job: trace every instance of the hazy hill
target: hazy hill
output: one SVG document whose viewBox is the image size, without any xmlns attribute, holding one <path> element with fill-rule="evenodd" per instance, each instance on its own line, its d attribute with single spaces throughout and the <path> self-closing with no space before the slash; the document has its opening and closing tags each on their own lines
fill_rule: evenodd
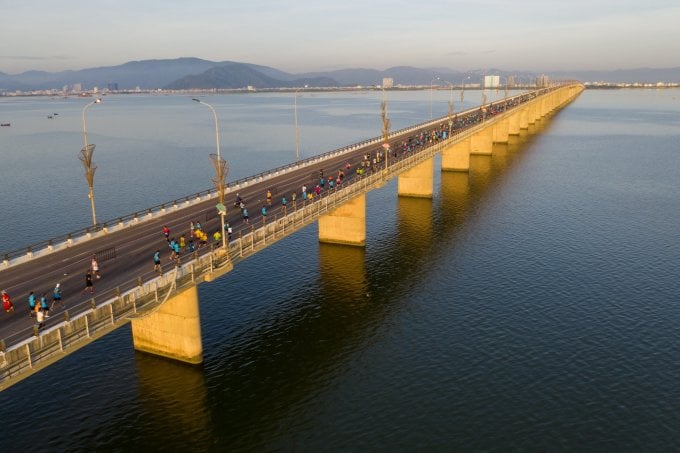
<svg viewBox="0 0 680 453">
<path fill-rule="evenodd" d="M 327 77 L 308 77 L 297 79 L 291 79 L 290 75 L 281 71 L 274 70 L 273 68 L 259 67 L 270 74 L 274 74 L 287 79 L 285 80 L 272 77 L 256 69 L 259 66 L 230 62 L 211 68 L 200 74 L 186 76 L 165 86 L 168 89 L 183 89 L 200 88 L 207 89 L 211 88 L 232 89 L 242 88 L 249 86 L 260 89 L 267 88 L 302 86 L 307 85 L 316 87 L 323 86 L 338 86 L 338 82 Z"/>
<path fill-rule="evenodd" d="M 216 62 L 194 58 L 169 59 L 133 61 L 116 66 L 91 68 L 58 72 L 28 71 L 18 74 L 0 73 L 0 89 L 9 91 L 60 88 L 65 85 L 71 86 L 79 82 L 85 90 L 95 87 L 105 88 L 110 83 L 116 83 L 119 89 L 133 89 L 138 86 L 143 89 L 166 88 L 241 88 L 249 85 L 259 88 L 309 86 L 361 86 L 381 85 L 384 77 L 391 77 L 396 85 L 417 85 L 426 86 L 432 83 L 437 85 L 458 84 L 463 80 L 469 83 L 480 83 L 485 74 L 498 74 L 502 79 L 513 74 L 524 82 L 536 77 L 536 73 L 501 70 L 488 68 L 462 72 L 446 68 L 419 68 L 407 66 L 394 67 L 383 70 L 360 68 L 293 74 L 266 66 L 229 61 Z M 561 71 L 545 72 L 553 79 L 575 79 L 583 81 L 634 82 L 680 82 L 680 67 L 670 68 L 643 68 L 608 71 Z"/>
</svg>

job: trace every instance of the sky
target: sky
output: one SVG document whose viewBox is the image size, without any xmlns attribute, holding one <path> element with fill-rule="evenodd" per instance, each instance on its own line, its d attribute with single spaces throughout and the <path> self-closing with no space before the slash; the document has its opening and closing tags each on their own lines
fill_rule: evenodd
<svg viewBox="0 0 680 453">
<path fill-rule="evenodd" d="M 351 68 L 384 69 L 395 66 L 465 70 L 492 68 L 511 71 L 609 70 L 648 67 L 659 68 L 680 66 L 680 1 L 676 0 L 351 0 L 182 0 L 0 0 L 0 72 L 14 74 L 29 70 L 57 71 L 116 65 L 135 60 L 195 57 L 213 61 L 237 61 L 269 66 L 293 73 Z"/>
</svg>

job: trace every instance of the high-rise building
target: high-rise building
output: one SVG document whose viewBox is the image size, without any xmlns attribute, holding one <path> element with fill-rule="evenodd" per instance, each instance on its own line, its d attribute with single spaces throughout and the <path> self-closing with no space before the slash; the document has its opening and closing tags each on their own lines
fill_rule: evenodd
<svg viewBox="0 0 680 453">
<path fill-rule="evenodd" d="M 491 75 L 489 76 L 485 76 L 484 79 L 484 88 L 495 88 L 499 87 L 500 81 L 500 76 L 496 75 Z"/>
</svg>

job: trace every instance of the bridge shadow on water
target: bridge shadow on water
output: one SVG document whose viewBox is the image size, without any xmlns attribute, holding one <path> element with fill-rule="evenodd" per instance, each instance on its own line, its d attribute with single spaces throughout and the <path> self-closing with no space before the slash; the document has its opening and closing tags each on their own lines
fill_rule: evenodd
<svg viewBox="0 0 680 453">
<path fill-rule="evenodd" d="M 368 239 L 382 244 L 367 248 L 318 244 L 318 268 L 308 274 L 314 284 L 283 293 L 275 306 L 287 308 L 251 321 L 241 332 L 225 329 L 216 351 L 207 351 L 204 366 L 192 367 L 141 353 L 135 354 L 140 410 L 144 419 L 135 427 L 135 420 L 127 420 L 129 441 L 118 438 L 115 448 L 124 450 L 148 446 L 157 449 L 182 445 L 201 451 L 227 448 L 237 450 L 286 449 L 293 445 L 306 445 L 305 433 L 329 413 L 328 403 L 345 398 L 335 380 L 350 369 L 352 360 L 375 341 L 381 330 L 408 307 L 393 304 L 400 293 L 412 290 L 414 283 L 411 278 L 414 269 L 424 266 L 445 242 L 465 241 L 463 226 L 496 190 L 502 190 L 502 181 L 532 141 L 533 134 L 550 125 L 545 118 L 539 126 L 511 137 L 508 145 L 494 145 L 493 156 L 472 156 L 470 173 L 442 172 L 433 199 L 397 198 L 395 228 L 385 237 Z M 211 330 L 217 321 L 204 313 L 215 309 L 221 301 L 210 301 L 201 307 L 203 322 Z M 285 248 L 292 239 L 285 239 L 280 246 Z"/>
</svg>

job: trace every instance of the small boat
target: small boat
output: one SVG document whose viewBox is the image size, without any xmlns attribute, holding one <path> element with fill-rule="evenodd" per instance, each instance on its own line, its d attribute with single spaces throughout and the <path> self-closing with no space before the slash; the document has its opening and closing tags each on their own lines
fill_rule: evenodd
<svg viewBox="0 0 680 453">
<path fill-rule="evenodd" d="M 53 116 L 52 115 L 48 115 L 47 118 L 49 119 L 53 119 Z"/>
<path fill-rule="evenodd" d="M 0 126 L 3 127 L 8 127 L 12 124 L 8 123 L 1 123 Z"/>
</svg>

